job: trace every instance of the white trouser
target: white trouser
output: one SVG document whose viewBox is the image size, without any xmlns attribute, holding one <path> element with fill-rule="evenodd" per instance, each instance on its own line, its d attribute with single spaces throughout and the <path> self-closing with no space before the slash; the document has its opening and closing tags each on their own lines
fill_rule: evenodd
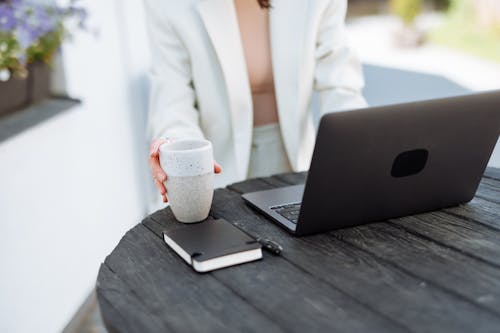
<svg viewBox="0 0 500 333">
<path fill-rule="evenodd" d="M 252 143 L 249 167 L 247 178 L 264 177 L 280 173 L 293 171 L 288 159 L 278 123 L 274 123 L 265 125 L 254 127 L 253 132 Z"/>
</svg>

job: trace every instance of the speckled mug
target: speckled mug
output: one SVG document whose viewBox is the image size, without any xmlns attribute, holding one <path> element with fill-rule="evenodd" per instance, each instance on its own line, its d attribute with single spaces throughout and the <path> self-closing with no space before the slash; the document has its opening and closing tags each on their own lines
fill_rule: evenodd
<svg viewBox="0 0 500 333">
<path fill-rule="evenodd" d="M 167 175 L 167 179 L 165 183 L 167 190 L 167 196 L 174 215 L 179 222 L 188 223 L 192 223 L 201 221 L 207 218 L 212 204 L 214 188 L 214 168 L 213 151 L 211 142 L 207 140 L 197 139 L 183 139 L 169 142 L 162 144 L 160 148 L 160 163 Z"/>
</svg>

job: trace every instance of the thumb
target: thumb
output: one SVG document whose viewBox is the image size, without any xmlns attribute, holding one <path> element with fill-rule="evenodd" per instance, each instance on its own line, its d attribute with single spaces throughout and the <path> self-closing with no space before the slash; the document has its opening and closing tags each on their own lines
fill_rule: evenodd
<svg viewBox="0 0 500 333">
<path fill-rule="evenodd" d="M 217 175 L 218 174 L 222 172 L 222 168 L 215 160 L 214 163 L 214 171 Z"/>
</svg>

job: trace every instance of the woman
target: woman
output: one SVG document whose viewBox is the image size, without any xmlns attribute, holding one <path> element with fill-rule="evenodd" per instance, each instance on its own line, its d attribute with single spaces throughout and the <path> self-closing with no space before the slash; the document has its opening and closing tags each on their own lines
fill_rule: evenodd
<svg viewBox="0 0 500 333">
<path fill-rule="evenodd" d="M 158 148 L 168 138 L 205 138 L 213 142 L 215 159 L 224 167 L 224 172 L 215 178 L 218 186 L 252 177 L 308 169 L 314 144 L 314 133 L 310 105 L 313 89 L 319 93 L 320 113 L 363 107 L 365 102 L 361 94 L 363 79 L 360 64 L 347 47 L 345 27 L 347 0 L 274 0 L 270 3 L 265 0 L 146 0 L 146 9 L 153 56 L 151 109 L 149 122 L 151 135 L 154 139 L 151 147 L 150 163 L 155 183 L 166 202 L 166 190 L 163 183 L 167 176 L 160 166 Z M 220 174 L 221 168 L 216 163 L 215 172 Z"/>
</svg>

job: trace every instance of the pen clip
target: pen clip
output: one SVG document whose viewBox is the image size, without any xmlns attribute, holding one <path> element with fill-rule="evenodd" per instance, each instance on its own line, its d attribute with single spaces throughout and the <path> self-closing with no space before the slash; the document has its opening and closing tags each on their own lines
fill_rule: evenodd
<svg viewBox="0 0 500 333">
<path fill-rule="evenodd" d="M 257 238 L 257 242 L 260 243 L 263 248 L 267 251 L 274 255 L 280 255 L 283 250 L 283 247 L 279 244 L 276 242 L 269 239 L 259 238 Z"/>
</svg>

